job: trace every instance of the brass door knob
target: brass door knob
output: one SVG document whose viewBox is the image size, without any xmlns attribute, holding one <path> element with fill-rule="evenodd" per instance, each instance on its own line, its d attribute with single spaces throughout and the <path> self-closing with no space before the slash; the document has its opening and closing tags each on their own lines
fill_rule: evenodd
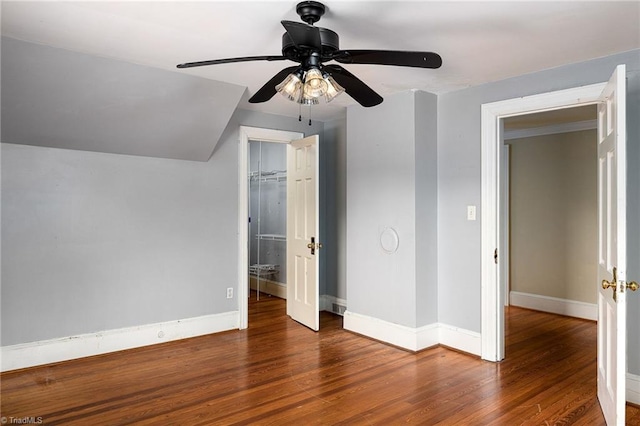
<svg viewBox="0 0 640 426">
<path fill-rule="evenodd" d="M 613 300 L 617 302 L 617 268 L 613 266 L 613 277 L 611 281 L 609 281 L 605 279 L 602 280 L 602 288 L 606 290 L 608 288 L 612 288 L 613 290 Z"/>
<path fill-rule="evenodd" d="M 602 280 L 602 289 L 612 288 L 614 293 L 613 296 L 614 301 L 616 300 L 617 286 L 617 270 L 615 266 L 613 269 L 613 278 L 611 282 L 605 279 Z M 640 287 L 638 283 L 634 281 L 625 283 L 621 282 L 620 292 L 622 292 L 626 289 L 633 291 L 637 291 Z"/>
</svg>

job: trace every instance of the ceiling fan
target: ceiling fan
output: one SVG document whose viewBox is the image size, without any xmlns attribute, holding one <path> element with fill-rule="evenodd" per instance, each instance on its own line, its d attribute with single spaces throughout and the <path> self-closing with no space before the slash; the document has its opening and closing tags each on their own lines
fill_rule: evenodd
<svg viewBox="0 0 640 426">
<path fill-rule="evenodd" d="M 304 1 L 297 4 L 296 11 L 304 23 L 289 21 L 280 21 L 286 31 L 282 37 L 282 56 L 255 56 L 219 59 L 179 64 L 177 68 L 186 68 L 229 63 L 255 61 L 273 61 L 290 60 L 299 64 L 286 68 L 277 73 L 249 99 L 249 103 L 259 103 L 268 101 L 278 92 L 294 102 L 311 105 L 319 103 L 319 98 L 324 97 L 327 103 L 344 91 L 364 107 L 371 107 L 379 104 L 384 100 L 381 96 L 354 75 L 338 64 L 324 64 L 330 61 L 346 64 L 364 64 L 387 65 L 436 69 L 442 65 L 442 59 L 438 54 L 431 52 L 380 50 L 340 50 L 339 45 L 339 37 L 337 33 L 329 29 L 313 26 L 325 12 L 325 5 L 315 1 Z"/>
</svg>

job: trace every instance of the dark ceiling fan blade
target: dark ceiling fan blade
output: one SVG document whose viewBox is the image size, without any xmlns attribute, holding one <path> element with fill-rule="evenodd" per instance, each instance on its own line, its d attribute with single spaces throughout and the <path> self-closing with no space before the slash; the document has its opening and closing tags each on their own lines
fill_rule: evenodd
<svg viewBox="0 0 640 426">
<path fill-rule="evenodd" d="M 322 68 L 328 72 L 335 79 L 337 83 L 344 87 L 346 93 L 363 106 L 366 107 L 371 107 L 382 103 L 383 98 L 377 93 L 358 78 L 342 67 L 338 65 L 327 65 Z"/>
<path fill-rule="evenodd" d="M 408 67 L 429 68 L 436 69 L 442 65 L 442 59 L 437 53 L 429 52 L 405 51 L 375 50 L 340 50 L 333 53 L 333 59 L 341 63 L 366 64 L 391 65 Z"/>
<path fill-rule="evenodd" d="M 253 56 L 251 57 L 243 57 L 220 59 L 203 61 L 183 63 L 177 65 L 177 68 L 187 68 L 203 66 L 221 64 L 242 62 L 267 60 L 268 61 L 273 61 L 286 60 L 287 58 L 283 56 Z"/>
<path fill-rule="evenodd" d="M 265 102 L 271 99 L 277 92 L 275 88 L 278 84 L 282 82 L 288 75 L 296 71 L 300 66 L 294 66 L 283 69 L 279 72 L 260 88 L 249 100 L 250 103 L 258 103 Z"/>
<path fill-rule="evenodd" d="M 299 48 L 305 48 L 320 51 L 322 47 L 322 43 L 319 28 L 308 24 L 291 21 L 281 21 L 281 22 L 294 45 Z"/>
</svg>

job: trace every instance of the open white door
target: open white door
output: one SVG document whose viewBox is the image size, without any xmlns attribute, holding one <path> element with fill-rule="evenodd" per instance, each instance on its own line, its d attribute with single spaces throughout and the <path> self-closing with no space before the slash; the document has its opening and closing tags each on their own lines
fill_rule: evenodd
<svg viewBox="0 0 640 426">
<path fill-rule="evenodd" d="M 287 150 L 287 291 L 287 313 L 290 317 L 315 331 L 319 331 L 319 250 L 322 244 L 318 241 L 319 231 L 318 200 L 319 195 L 318 186 L 318 136 L 314 135 L 303 139 L 291 142 Z"/>
<path fill-rule="evenodd" d="M 625 65 L 619 65 L 602 93 L 598 109 L 598 307 L 598 319 L 597 388 L 598 398 L 608 426 L 625 424 L 626 330 L 626 154 L 626 108 Z"/>
</svg>

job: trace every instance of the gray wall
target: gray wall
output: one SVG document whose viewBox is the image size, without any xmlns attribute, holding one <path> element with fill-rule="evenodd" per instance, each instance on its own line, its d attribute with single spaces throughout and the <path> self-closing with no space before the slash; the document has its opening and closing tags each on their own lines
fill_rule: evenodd
<svg viewBox="0 0 640 426">
<path fill-rule="evenodd" d="M 437 294 L 438 290 L 437 257 L 437 177 L 438 170 L 437 157 L 437 122 L 438 112 L 437 95 L 421 91 L 415 91 L 416 106 L 415 113 L 415 175 L 416 237 L 416 291 L 417 327 L 438 322 Z"/>
<path fill-rule="evenodd" d="M 347 262 L 347 298 L 349 311 L 360 314 L 411 327 L 416 327 L 415 282 L 415 161 L 414 95 L 411 91 L 386 97 L 383 103 L 373 108 L 348 107 L 347 112 Z M 380 234 L 385 227 L 393 227 L 399 235 L 399 248 L 394 254 L 385 253 L 380 246 Z"/>
<path fill-rule="evenodd" d="M 236 263 L 234 250 L 221 250 L 235 240 L 236 213 L 227 206 L 236 203 L 236 191 L 228 178 L 236 153 L 233 143 L 221 146 L 218 155 L 207 163 L 88 152 L 84 151 L 2 144 L 2 346 L 6 345 L 236 310 L 236 301 L 224 299 L 223 288 L 236 285 L 236 272 L 227 265 Z"/>
<path fill-rule="evenodd" d="M 238 129 L 242 125 L 322 134 L 322 122 L 317 122 L 310 127 L 290 118 L 237 110 L 209 162 L 196 162 L 6 144 L 2 144 L 2 260 L 2 295 L 1 299 L 2 345 L 7 345 L 238 310 L 237 299 L 226 300 L 226 287 L 237 287 Z"/>
<path fill-rule="evenodd" d="M 325 294 L 342 299 L 347 299 L 346 266 L 346 204 L 347 200 L 346 191 L 346 169 L 347 133 L 346 118 L 342 118 L 324 123 L 324 136 L 321 142 L 321 197 L 323 201 L 320 207 L 322 216 L 327 220 L 322 228 L 323 238 L 323 248 L 321 252 L 321 258 L 325 260 L 324 267 L 324 282 L 326 286 L 321 294 Z"/>
<path fill-rule="evenodd" d="M 410 327 L 418 327 L 437 320 L 436 245 L 436 170 L 435 163 L 437 102 L 435 95 L 410 91 L 387 97 L 382 104 L 374 108 L 349 107 L 347 111 L 347 256 L 348 308 L 351 312 Z M 394 228 L 399 237 L 398 251 L 388 254 L 381 248 L 380 237 L 386 227 Z"/>
<path fill-rule="evenodd" d="M 439 317 L 441 322 L 478 332 L 480 331 L 480 220 L 473 222 L 465 221 L 465 209 L 468 204 L 480 205 L 480 125 L 481 104 L 529 95 L 602 82 L 609 79 L 616 65 L 626 63 L 628 72 L 628 124 L 629 165 L 639 164 L 639 138 L 638 119 L 640 51 L 634 51 L 535 73 L 446 94 L 439 96 L 438 135 L 438 233 Z M 628 254 L 629 278 L 639 276 L 640 254 L 638 243 L 640 232 L 640 217 L 638 213 L 639 183 L 637 167 L 629 168 Z M 640 374 L 640 324 L 637 320 L 640 301 L 639 295 L 629 295 L 629 354 L 629 370 L 636 374 Z"/>
</svg>

